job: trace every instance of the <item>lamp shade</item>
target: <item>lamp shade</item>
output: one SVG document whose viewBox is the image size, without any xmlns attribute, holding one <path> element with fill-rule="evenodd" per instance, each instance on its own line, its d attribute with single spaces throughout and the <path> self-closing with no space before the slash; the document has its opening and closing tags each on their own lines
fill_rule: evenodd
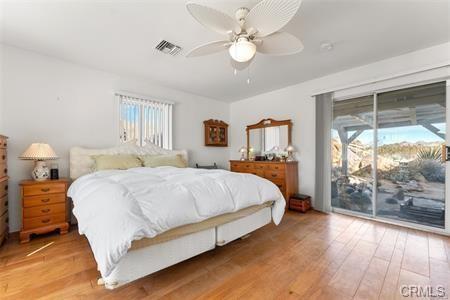
<svg viewBox="0 0 450 300">
<path fill-rule="evenodd" d="M 48 160 L 57 159 L 58 157 L 54 151 L 50 146 L 50 145 L 42 143 L 32 143 L 26 150 L 19 158 L 21 159 L 28 160 Z"/>
<path fill-rule="evenodd" d="M 295 152 L 296 150 L 294 146 L 292 145 L 288 145 L 285 150 L 285 151 L 290 152 Z"/>
</svg>

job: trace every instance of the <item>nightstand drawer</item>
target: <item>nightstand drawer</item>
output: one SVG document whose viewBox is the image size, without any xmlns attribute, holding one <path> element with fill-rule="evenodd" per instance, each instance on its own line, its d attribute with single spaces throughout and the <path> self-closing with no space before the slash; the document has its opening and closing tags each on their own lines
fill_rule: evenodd
<svg viewBox="0 0 450 300">
<path fill-rule="evenodd" d="M 52 214 L 56 214 L 65 213 L 65 203 L 58 203 L 56 204 L 46 205 L 40 206 L 28 207 L 24 208 L 23 213 L 24 218 L 29 218 L 43 216 Z"/>
<path fill-rule="evenodd" d="M 40 184 L 25 186 L 23 188 L 23 196 L 41 195 L 59 193 L 65 193 L 66 187 L 64 183 L 43 183 L 45 184 Z"/>
<path fill-rule="evenodd" d="M 8 194 L 8 180 L 3 180 L 5 181 L 0 182 L 0 197 L 4 197 L 3 196 Z"/>
<path fill-rule="evenodd" d="M 7 173 L 8 171 L 6 163 L 0 163 L 0 178 L 8 176 L 7 175 Z"/>
<path fill-rule="evenodd" d="M 66 199 L 66 197 L 65 193 L 61 193 L 57 194 L 53 194 L 37 196 L 32 196 L 24 197 L 23 200 L 23 206 L 26 207 L 31 207 L 35 206 L 48 205 L 58 203 L 65 203 Z"/>
<path fill-rule="evenodd" d="M 1 198 L 0 199 L 0 215 L 4 215 L 2 214 L 8 210 L 8 196 L 6 195 Z"/>
<path fill-rule="evenodd" d="M 37 217 L 31 218 L 24 218 L 23 221 L 23 229 L 28 230 L 26 229 L 31 229 L 59 223 L 61 223 L 65 222 L 65 215 L 66 214 L 62 213 L 60 214 L 56 214 Z"/>
</svg>

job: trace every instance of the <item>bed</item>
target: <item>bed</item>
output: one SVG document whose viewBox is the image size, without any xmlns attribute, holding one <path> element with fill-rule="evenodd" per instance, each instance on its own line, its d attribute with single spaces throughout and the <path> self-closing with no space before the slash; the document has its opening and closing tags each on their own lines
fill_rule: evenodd
<svg viewBox="0 0 450 300">
<path fill-rule="evenodd" d="M 69 194 L 74 204 L 73 212 L 78 222 L 79 232 L 87 237 L 101 274 L 100 284 L 104 284 L 107 289 L 112 289 L 155 272 L 244 236 L 272 221 L 276 224 L 280 222 L 284 213 L 285 201 L 278 188 L 269 181 L 251 174 L 241 174 L 220 170 L 209 170 L 189 168 L 160 167 L 154 168 L 134 168 L 127 170 L 112 170 L 93 172 L 93 155 L 106 154 L 135 154 L 139 155 L 178 154 L 187 160 L 187 152 L 165 150 L 153 145 L 141 147 L 127 144 L 107 149 L 88 149 L 77 147 L 70 149 L 70 176 L 74 181 L 69 190 Z"/>
</svg>

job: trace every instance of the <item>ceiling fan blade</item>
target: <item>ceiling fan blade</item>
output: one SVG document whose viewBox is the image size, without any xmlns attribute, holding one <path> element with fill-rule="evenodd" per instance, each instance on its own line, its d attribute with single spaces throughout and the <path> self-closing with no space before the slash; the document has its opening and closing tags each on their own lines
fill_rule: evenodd
<svg viewBox="0 0 450 300">
<path fill-rule="evenodd" d="M 301 4 L 301 0 L 263 0 L 253 7 L 245 18 L 245 27 L 248 31 L 252 28 L 257 30 L 256 37 L 262 37 L 267 36 L 282 29 L 296 14 Z"/>
<path fill-rule="evenodd" d="M 224 13 L 209 7 L 205 6 L 189 1 L 186 3 L 186 7 L 190 14 L 201 24 L 207 28 L 217 32 L 224 35 L 228 35 L 232 30 L 236 33 L 240 33 L 241 29 L 239 24 L 233 18 L 228 15 Z"/>
<path fill-rule="evenodd" d="M 263 54 L 274 55 L 288 55 L 295 54 L 301 52 L 304 48 L 303 43 L 296 37 L 291 34 L 284 32 L 277 32 L 263 38 L 260 45 L 257 44 L 257 51 Z"/>
<path fill-rule="evenodd" d="M 253 60 L 253 58 L 248 61 L 244 62 L 238 62 L 231 58 L 230 59 L 230 63 L 233 69 L 238 70 L 236 71 L 241 71 L 245 69 L 250 65 Z"/>
<path fill-rule="evenodd" d="M 186 56 L 187 57 L 194 57 L 208 55 L 216 53 L 225 50 L 229 47 L 230 43 L 229 41 L 213 41 L 215 42 L 210 42 L 199 46 L 191 50 Z"/>
</svg>

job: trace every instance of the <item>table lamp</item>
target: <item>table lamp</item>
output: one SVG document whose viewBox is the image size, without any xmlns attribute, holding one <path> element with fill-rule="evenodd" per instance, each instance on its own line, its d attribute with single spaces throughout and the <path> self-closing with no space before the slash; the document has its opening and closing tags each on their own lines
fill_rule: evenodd
<svg viewBox="0 0 450 300">
<path fill-rule="evenodd" d="M 32 172 L 32 178 L 37 181 L 41 181 L 49 179 L 49 169 L 46 165 L 45 161 L 50 160 L 57 159 L 58 157 L 52 148 L 48 144 L 40 143 L 32 143 L 26 150 L 19 158 L 25 160 L 35 160 L 35 166 Z"/>
<path fill-rule="evenodd" d="M 295 158 L 293 154 L 296 150 L 294 146 L 292 145 L 288 145 L 285 150 L 288 154 L 288 156 L 286 160 L 286 161 L 290 162 L 291 161 L 295 161 Z"/>
<path fill-rule="evenodd" d="M 247 148 L 244 146 L 242 146 L 239 150 L 240 154 L 241 152 L 241 156 L 240 160 L 242 161 L 245 161 L 245 156 L 247 152 Z"/>
</svg>

